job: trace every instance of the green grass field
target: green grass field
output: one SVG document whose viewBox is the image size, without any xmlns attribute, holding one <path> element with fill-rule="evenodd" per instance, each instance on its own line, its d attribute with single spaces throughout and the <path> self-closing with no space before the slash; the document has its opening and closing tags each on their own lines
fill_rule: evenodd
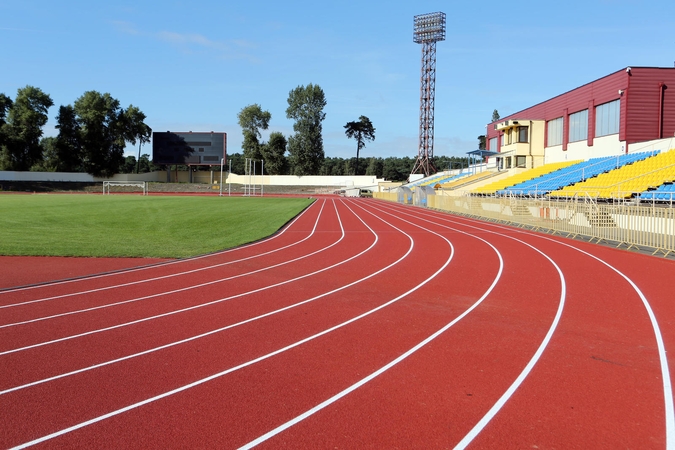
<svg viewBox="0 0 675 450">
<path fill-rule="evenodd" d="M 186 197 L 71 195 L 0 195 L 0 255 L 182 258 L 217 251 L 260 239 L 272 234 L 310 204 L 312 200 L 305 198 L 235 197 Z"/>
</svg>

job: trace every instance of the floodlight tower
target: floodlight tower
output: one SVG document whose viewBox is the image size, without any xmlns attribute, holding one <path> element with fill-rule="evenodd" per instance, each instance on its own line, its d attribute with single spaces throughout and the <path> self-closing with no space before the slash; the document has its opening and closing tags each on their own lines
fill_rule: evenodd
<svg viewBox="0 0 675 450">
<path fill-rule="evenodd" d="M 442 12 L 437 12 L 414 16 L 414 26 L 413 41 L 422 45 L 421 79 L 420 92 L 420 111 L 418 155 L 411 174 L 422 172 L 427 177 L 435 169 L 433 165 L 434 129 L 434 111 L 436 68 L 436 42 L 445 40 L 446 28 L 446 15 Z"/>
</svg>

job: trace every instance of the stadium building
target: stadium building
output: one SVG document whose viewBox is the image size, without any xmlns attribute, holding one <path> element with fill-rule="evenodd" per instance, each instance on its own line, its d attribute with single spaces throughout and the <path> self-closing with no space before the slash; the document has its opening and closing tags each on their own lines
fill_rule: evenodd
<svg viewBox="0 0 675 450">
<path fill-rule="evenodd" d="M 489 124 L 487 128 L 487 150 L 499 153 L 495 156 L 497 166 L 501 169 L 531 169 L 545 164 L 623 154 L 640 150 L 646 142 L 675 136 L 675 68 L 627 67 L 616 72 Z"/>
</svg>

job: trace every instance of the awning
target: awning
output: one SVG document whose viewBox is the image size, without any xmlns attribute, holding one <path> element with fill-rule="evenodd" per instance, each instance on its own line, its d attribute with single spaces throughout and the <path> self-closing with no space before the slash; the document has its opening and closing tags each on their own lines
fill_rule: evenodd
<svg viewBox="0 0 675 450">
<path fill-rule="evenodd" d="M 466 153 L 470 155 L 481 157 L 480 158 L 493 156 L 498 155 L 499 155 L 499 152 L 490 151 L 486 150 L 474 150 Z"/>
</svg>

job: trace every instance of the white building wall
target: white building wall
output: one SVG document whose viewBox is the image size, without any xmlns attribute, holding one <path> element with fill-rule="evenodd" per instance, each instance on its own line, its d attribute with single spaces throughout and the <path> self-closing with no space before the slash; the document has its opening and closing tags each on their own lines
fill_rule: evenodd
<svg viewBox="0 0 675 450">
<path fill-rule="evenodd" d="M 619 155 L 625 153 L 625 142 L 619 141 L 619 134 L 612 135 L 595 138 L 593 142 L 594 145 L 589 147 L 586 140 L 583 141 L 568 143 L 568 150 L 563 152 L 562 145 L 549 147 L 545 149 L 545 164 L 552 163 L 577 160 L 587 160 L 592 158 Z"/>
</svg>

